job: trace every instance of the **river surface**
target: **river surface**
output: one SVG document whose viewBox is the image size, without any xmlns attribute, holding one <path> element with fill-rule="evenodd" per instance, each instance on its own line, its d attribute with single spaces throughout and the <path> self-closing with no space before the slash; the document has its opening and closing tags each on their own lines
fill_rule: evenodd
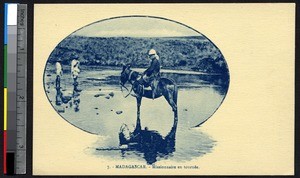
<svg viewBox="0 0 300 178">
<path fill-rule="evenodd" d="M 118 133 L 122 124 L 127 124 L 132 130 L 136 122 L 136 99 L 131 96 L 124 98 L 128 91 L 121 92 L 119 84 L 119 77 L 121 72 L 121 68 L 114 69 L 110 68 L 92 67 L 82 67 L 78 80 L 81 91 L 67 103 L 57 106 L 55 103 L 56 96 L 55 81 L 56 75 L 53 67 L 47 65 L 44 77 L 44 84 L 45 92 L 53 108 L 57 110 L 59 115 L 68 122 L 78 128 L 89 133 L 101 135 L 107 138 L 104 142 L 96 142 L 88 152 L 97 156 L 110 156 L 114 157 L 118 154 L 120 159 L 129 158 L 143 158 L 142 154 L 134 151 L 129 151 L 125 153 L 119 150 L 103 151 L 97 151 L 96 147 L 103 148 L 117 147 L 119 142 Z M 222 102 L 226 94 L 229 82 L 217 74 L 209 74 L 197 72 L 182 71 L 162 70 L 162 76 L 173 79 L 178 86 L 178 127 L 176 137 L 175 151 L 171 154 L 159 156 L 159 159 L 165 159 L 188 160 L 202 155 L 211 151 L 215 143 L 207 134 L 193 128 L 207 120 L 218 108 Z M 142 128 L 146 127 L 150 130 L 155 130 L 164 137 L 170 132 L 174 119 L 172 110 L 164 98 L 164 96 L 154 100 L 143 98 L 141 108 L 141 122 Z M 62 91 L 64 96 L 73 96 L 73 81 L 69 70 L 67 66 L 63 66 L 64 74 L 61 79 L 61 83 Z M 138 71 L 142 71 L 142 69 L 134 69 Z M 78 103 L 73 103 L 75 99 Z"/>
</svg>

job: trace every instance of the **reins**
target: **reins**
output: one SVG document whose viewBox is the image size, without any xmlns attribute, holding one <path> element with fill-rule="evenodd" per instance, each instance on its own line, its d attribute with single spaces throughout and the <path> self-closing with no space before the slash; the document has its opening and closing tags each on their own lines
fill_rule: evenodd
<svg viewBox="0 0 300 178">
<path fill-rule="evenodd" d="M 122 86 L 123 87 L 129 92 L 124 98 L 127 98 L 131 93 L 133 89 L 133 84 L 131 80 L 131 77 L 134 72 L 132 69 L 129 74 L 128 81 L 132 86 L 130 90 L 130 92 L 127 87 L 125 87 L 122 83 L 121 86 L 121 91 L 123 92 Z"/>
<path fill-rule="evenodd" d="M 134 71 L 132 69 L 129 74 L 128 80 L 131 85 L 133 85 L 131 82 L 131 77 Z"/>
</svg>

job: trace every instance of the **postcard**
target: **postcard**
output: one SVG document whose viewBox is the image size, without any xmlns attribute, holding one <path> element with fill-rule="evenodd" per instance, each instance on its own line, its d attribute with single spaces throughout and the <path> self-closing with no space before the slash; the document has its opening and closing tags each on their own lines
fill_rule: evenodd
<svg viewBox="0 0 300 178">
<path fill-rule="evenodd" d="M 294 175 L 294 102 L 295 4 L 265 3 L 263 4 L 34 4 L 34 99 L 33 140 L 33 175 Z"/>
</svg>

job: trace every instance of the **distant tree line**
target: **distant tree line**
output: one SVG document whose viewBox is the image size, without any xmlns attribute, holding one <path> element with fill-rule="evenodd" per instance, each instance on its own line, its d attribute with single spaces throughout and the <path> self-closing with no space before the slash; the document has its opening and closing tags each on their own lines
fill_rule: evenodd
<svg viewBox="0 0 300 178">
<path fill-rule="evenodd" d="M 224 58 L 220 52 L 210 41 L 205 38 L 200 36 L 186 37 L 175 37 L 153 38 L 143 38 L 121 37 L 87 37 L 71 35 L 62 41 L 54 50 L 51 54 L 48 61 L 50 63 L 55 63 L 58 58 L 61 58 L 63 64 L 69 64 L 72 59 L 72 54 L 76 53 L 79 57 L 81 65 L 120 66 L 124 64 L 130 64 L 134 67 L 145 67 L 149 65 L 149 61 L 147 58 L 147 53 L 149 49 L 154 48 L 157 52 L 161 60 L 162 68 L 169 69 L 180 69 L 216 73 L 223 73 L 228 71 Z"/>
</svg>

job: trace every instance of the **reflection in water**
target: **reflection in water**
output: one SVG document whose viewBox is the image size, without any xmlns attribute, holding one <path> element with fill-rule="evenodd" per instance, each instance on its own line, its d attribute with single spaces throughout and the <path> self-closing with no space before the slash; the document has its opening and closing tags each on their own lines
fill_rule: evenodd
<svg viewBox="0 0 300 178">
<path fill-rule="evenodd" d="M 140 152 L 144 154 L 144 158 L 148 164 L 151 164 L 156 162 L 157 161 L 157 157 L 166 156 L 174 152 L 175 150 L 175 139 L 177 126 L 177 122 L 173 126 L 171 130 L 167 135 L 165 138 L 156 131 L 148 130 L 147 126 L 144 130 L 140 130 L 136 132 L 130 132 L 127 126 L 128 125 L 123 124 L 121 127 L 119 135 L 119 139 L 121 148 L 126 148 L 121 150 L 122 157 L 125 157 L 126 151 L 130 150 L 131 151 L 136 151 Z"/>
<path fill-rule="evenodd" d="M 77 112 L 79 111 L 80 95 L 80 90 L 76 87 L 78 86 L 78 82 L 76 81 L 74 82 L 73 86 L 73 91 L 72 96 L 65 96 L 62 91 L 60 76 L 58 75 L 57 74 L 55 87 L 56 91 L 56 94 L 55 99 L 56 99 L 55 103 L 57 107 L 58 112 L 64 112 L 64 108 L 62 107 L 58 107 L 62 105 L 63 104 L 67 104 L 68 102 L 70 106 L 71 108 L 74 104 L 74 111 Z M 72 98 L 72 102 L 69 102 L 71 100 Z"/>
<path fill-rule="evenodd" d="M 203 156 L 208 153 L 212 152 L 215 145 L 215 141 L 207 134 L 195 129 L 191 129 L 189 130 L 183 130 L 180 132 L 178 131 L 176 135 L 176 140 L 174 134 L 174 139 L 167 139 L 163 137 L 158 133 L 154 131 L 150 131 L 147 133 L 151 139 L 156 140 L 155 142 L 147 142 L 143 145 L 144 149 L 140 149 L 130 147 L 125 147 L 111 146 L 111 138 L 109 137 L 105 141 L 101 138 L 90 147 L 85 150 L 86 154 L 90 154 L 94 156 L 101 157 L 109 157 L 115 159 L 130 160 L 134 161 L 139 160 L 143 162 L 145 161 L 149 164 L 153 164 L 157 162 L 162 160 L 179 161 L 189 161 L 196 158 Z M 164 140 L 169 140 L 170 142 L 163 143 Z M 169 146 L 164 148 L 163 146 L 169 143 Z M 151 138 L 150 137 L 156 135 L 156 136 Z M 149 143 L 155 143 L 152 145 Z"/>
<path fill-rule="evenodd" d="M 60 84 L 60 77 L 61 76 L 57 75 L 56 80 L 56 86 L 55 84 L 56 92 L 56 101 L 55 102 L 57 106 L 60 106 L 62 103 L 62 94 Z"/>
<path fill-rule="evenodd" d="M 74 106 L 74 111 L 77 112 L 79 111 L 80 97 L 79 98 L 80 94 L 79 92 L 81 91 L 76 87 L 78 87 L 78 83 L 77 80 L 74 80 L 72 97 L 72 101 Z"/>
<path fill-rule="evenodd" d="M 69 102 L 71 99 L 71 97 L 69 96 L 64 96 L 64 93 L 63 95 L 62 90 L 60 82 L 60 76 L 58 75 L 56 79 L 56 85 L 55 90 L 56 88 L 56 102 L 55 102 L 57 106 L 60 106 L 61 104 L 65 104 Z"/>
<path fill-rule="evenodd" d="M 72 103 L 71 107 L 74 106 L 74 111 L 77 112 L 79 111 L 80 97 L 79 99 L 80 93 L 75 90 L 73 90 L 72 97 Z"/>
<path fill-rule="evenodd" d="M 159 132 L 152 130 L 148 130 L 147 127 L 143 130 L 136 134 L 130 131 L 127 125 L 123 124 L 120 129 L 119 136 L 119 142 L 120 146 L 111 146 L 111 139 L 114 138 L 109 138 L 105 141 L 99 139 L 95 144 L 94 142 L 94 148 L 90 148 L 86 150 L 88 154 L 90 154 L 101 157 L 106 156 L 112 157 L 115 159 L 120 155 L 122 159 L 146 160 L 147 164 L 153 164 L 158 161 L 165 159 L 173 161 L 187 161 L 204 155 L 211 152 L 215 145 L 215 141 L 211 139 L 208 135 L 196 129 L 188 129 L 186 124 L 179 125 L 178 129 L 178 133 L 176 134 L 177 131 L 176 126 L 173 125 L 170 132 L 164 138 Z"/>
</svg>

